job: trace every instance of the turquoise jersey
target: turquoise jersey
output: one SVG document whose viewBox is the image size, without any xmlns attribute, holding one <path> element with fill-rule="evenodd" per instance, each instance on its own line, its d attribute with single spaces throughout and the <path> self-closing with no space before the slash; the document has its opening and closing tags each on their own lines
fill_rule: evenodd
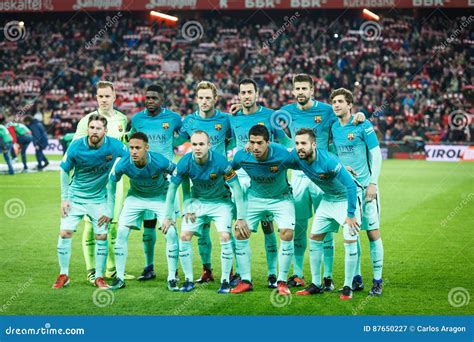
<svg viewBox="0 0 474 342">
<path fill-rule="evenodd" d="M 200 130 L 204 131 L 210 136 L 211 149 L 223 155 L 226 155 L 226 145 L 232 136 L 229 119 L 230 115 L 215 109 L 215 114 L 209 118 L 202 118 L 199 114 L 199 110 L 187 116 L 183 121 L 179 136 L 189 141 L 191 136 L 195 131 Z"/>
<path fill-rule="evenodd" d="M 339 160 L 346 166 L 350 166 L 354 170 L 357 175 L 355 177 L 360 184 L 365 187 L 369 185 L 371 174 L 369 155 L 369 150 L 378 146 L 379 146 L 378 140 L 372 125 L 369 121 L 365 120 L 362 124 L 356 125 L 352 124 L 353 116 L 346 125 L 342 126 L 339 121 L 333 124 L 332 129 L 333 142 L 335 146 Z"/>
<path fill-rule="evenodd" d="M 236 145 L 238 150 L 244 149 L 249 139 L 249 132 L 252 127 L 256 125 L 263 125 L 269 130 L 271 142 L 276 138 L 280 140 L 286 134 L 282 129 L 278 127 L 276 122 L 272 124 L 272 115 L 276 111 L 262 106 L 259 106 L 256 112 L 246 115 L 240 110 L 235 115 L 230 117 L 230 123 L 233 135 L 236 140 Z"/>
<path fill-rule="evenodd" d="M 334 113 L 332 107 L 328 104 L 314 100 L 314 106 L 306 110 L 300 110 L 297 105 L 297 103 L 292 103 L 282 107 L 278 112 L 288 112 L 290 116 L 290 123 L 289 128 L 293 140 L 295 139 L 296 133 L 300 128 L 311 128 L 316 134 L 317 149 L 329 150 L 330 131 L 332 124 L 338 120 Z"/>
<path fill-rule="evenodd" d="M 147 164 L 142 168 L 137 167 L 129 155 L 118 162 L 111 174 L 111 179 L 117 183 L 125 173 L 130 179 L 130 188 L 127 195 L 149 198 L 166 195 L 169 183 L 167 179 L 167 174 L 172 174 L 176 166 L 176 165 L 163 156 L 162 154 L 153 152 L 147 152 Z"/>
<path fill-rule="evenodd" d="M 350 174 L 333 154 L 323 149 L 316 149 L 316 158 L 310 165 L 307 161 L 300 159 L 295 149 L 291 153 L 293 161 L 293 168 L 302 170 L 309 179 L 324 191 L 323 199 L 332 202 L 348 201 L 348 217 L 354 217 L 357 203 L 357 186 Z"/>
<path fill-rule="evenodd" d="M 88 143 L 88 136 L 75 140 L 69 147 L 60 165 L 61 168 L 67 173 L 74 169 L 74 173 L 67 198 L 78 203 L 102 203 L 106 198 L 106 188 L 108 181 L 108 177 L 116 158 L 128 156 L 127 147 L 117 139 L 105 136 L 103 144 L 97 149 L 91 148 Z"/>
<path fill-rule="evenodd" d="M 177 173 L 172 177 L 171 181 L 177 185 L 181 184 L 184 178 L 189 178 L 192 182 L 191 196 L 194 198 L 209 201 L 219 201 L 228 200 L 232 197 L 229 187 L 224 183 L 237 180 L 235 173 L 226 157 L 214 151 L 209 151 L 209 156 L 207 162 L 203 165 L 199 165 L 194 158 L 192 152 L 188 153 L 181 158 L 177 165 Z"/>
<path fill-rule="evenodd" d="M 149 141 L 150 151 L 160 153 L 170 160 L 174 160 L 174 149 L 173 144 L 174 132 L 178 133 L 181 128 L 182 123 L 180 115 L 166 108 L 163 108 L 156 116 L 150 116 L 148 110 L 146 109 L 135 114 L 131 119 L 131 130 L 129 134 L 130 135 L 135 132 L 142 132 L 146 134 Z"/>
<path fill-rule="evenodd" d="M 251 179 L 248 194 L 255 197 L 268 198 L 277 198 L 283 195 L 290 193 L 290 187 L 287 178 L 287 169 L 290 167 L 292 158 L 290 154 L 285 147 L 275 143 L 270 143 L 267 160 L 263 161 L 257 161 L 252 153 L 241 150 L 237 151 L 232 162 L 232 168 L 236 170 L 243 168 Z"/>
</svg>

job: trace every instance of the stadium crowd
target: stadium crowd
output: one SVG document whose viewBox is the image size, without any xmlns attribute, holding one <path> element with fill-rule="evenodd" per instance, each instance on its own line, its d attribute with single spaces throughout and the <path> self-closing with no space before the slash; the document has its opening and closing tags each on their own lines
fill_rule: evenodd
<svg viewBox="0 0 474 342">
<path fill-rule="evenodd" d="M 26 37 L 15 41 L 3 40 L 0 81 L 1 113 L 7 116 L 30 115 L 44 123 L 51 136 L 58 137 L 75 130 L 78 121 L 85 114 L 95 109 L 94 86 L 100 78 L 114 81 L 118 89 L 117 108 L 130 116 L 144 107 L 144 87 L 157 81 L 165 85 L 168 93 L 167 104 L 173 110 L 185 115 L 194 111 L 194 87 L 201 80 L 213 81 L 220 90 L 220 108 L 227 111 L 237 100 L 238 80 L 244 77 L 254 77 L 261 89 L 261 101 L 268 107 L 277 109 L 292 100 L 290 79 L 294 74 L 302 72 L 314 75 L 316 83 L 315 98 L 327 102 L 331 89 L 345 87 L 353 90 L 357 109 L 363 111 L 373 122 L 380 140 L 385 142 L 405 140 L 467 142 L 474 140 L 473 124 L 453 124 L 451 112 L 462 113 L 461 121 L 472 112 L 472 54 L 474 39 L 472 30 L 460 28 L 460 24 L 471 18 L 436 15 L 425 18 L 417 18 L 397 15 L 396 19 L 385 17 L 370 29 L 364 29 L 364 20 L 352 17 L 333 20 L 301 11 L 275 21 L 267 17 L 256 22 L 251 18 L 197 14 L 176 26 L 151 21 L 139 16 L 121 12 L 74 18 L 67 22 L 60 20 L 25 22 Z"/>
</svg>

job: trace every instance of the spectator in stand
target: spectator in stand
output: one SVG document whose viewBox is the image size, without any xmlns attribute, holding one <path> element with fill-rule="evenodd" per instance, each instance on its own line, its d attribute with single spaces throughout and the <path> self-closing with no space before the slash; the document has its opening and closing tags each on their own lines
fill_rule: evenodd
<svg viewBox="0 0 474 342">
<path fill-rule="evenodd" d="M 48 138 L 47 133 L 42 123 L 35 119 L 28 114 L 23 120 L 25 124 L 32 132 L 33 144 L 35 148 L 35 153 L 38 164 L 37 169 L 41 171 L 42 170 L 49 165 L 49 161 L 44 154 L 43 151 L 48 145 Z"/>
</svg>

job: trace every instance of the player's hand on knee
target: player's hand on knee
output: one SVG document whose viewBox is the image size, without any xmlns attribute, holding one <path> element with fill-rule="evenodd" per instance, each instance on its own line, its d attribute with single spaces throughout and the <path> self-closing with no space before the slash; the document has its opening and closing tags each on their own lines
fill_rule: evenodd
<svg viewBox="0 0 474 342">
<path fill-rule="evenodd" d="M 358 235 L 356 234 L 360 231 L 360 227 L 355 217 L 349 218 L 351 217 L 347 217 L 344 223 L 345 224 L 348 226 L 350 235 L 353 236 Z"/>
<path fill-rule="evenodd" d="M 366 202 L 370 202 L 376 198 L 377 192 L 377 185 L 372 183 L 371 183 L 367 186 L 366 193 Z"/>
<path fill-rule="evenodd" d="M 349 166 L 345 166 L 346 170 L 350 173 L 355 177 L 357 176 L 357 173 L 353 170 L 355 169 L 353 169 Z"/>
<path fill-rule="evenodd" d="M 357 112 L 354 116 L 352 123 L 356 125 L 365 121 L 366 117 L 364 113 L 362 112 Z"/>
<path fill-rule="evenodd" d="M 61 214 L 63 218 L 67 217 L 70 210 L 71 209 L 69 201 L 65 200 L 61 202 Z"/>
<path fill-rule="evenodd" d="M 174 222 L 169 218 L 167 218 L 163 220 L 162 227 L 161 231 L 162 229 L 163 234 L 166 234 L 170 226 L 174 225 Z"/>
<path fill-rule="evenodd" d="M 186 213 L 184 216 L 186 224 L 187 222 L 188 224 L 190 220 L 191 223 L 195 223 L 196 219 L 196 217 L 195 213 Z"/>
<path fill-rule="evenodd" d="M 236 221 L 234 227 L 236 231 L 239 231 L 241 237 L 243 237 L 246 239 L 248 239 L 249 238 L 251 233 L 246 221 L 241 219 L 237 220 Z"/>
<path fill-rule="evenodd" d="M 103 215 L 99 218 L 98 223 L 98 225 L 99 227 L 105 224 L 106 224 L 110 223 L 111 219 L 111 218 L 105 215 Z"/>
<path fill-rule="evenodd" d="M 235 103 L 237 104 L 232 104 L 230 108 L 230 114 L 235 115 L 238 111 L 242 109 L 242 105 L 239 103 Z"/>
</svg>

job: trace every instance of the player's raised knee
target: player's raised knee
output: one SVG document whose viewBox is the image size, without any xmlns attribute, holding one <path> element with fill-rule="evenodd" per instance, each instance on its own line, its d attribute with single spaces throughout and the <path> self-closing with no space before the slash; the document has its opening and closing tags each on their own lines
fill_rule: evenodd
<svg viewBox="0 0 474 342">
<path fill-rule="evenodd" d="M 65 230 L 61 230 L 59 236 L 60 234 L 60 237 L 64 239 L 71 238 L 72 238 L 73 232 L 74 231 Z"/>
</svg>

